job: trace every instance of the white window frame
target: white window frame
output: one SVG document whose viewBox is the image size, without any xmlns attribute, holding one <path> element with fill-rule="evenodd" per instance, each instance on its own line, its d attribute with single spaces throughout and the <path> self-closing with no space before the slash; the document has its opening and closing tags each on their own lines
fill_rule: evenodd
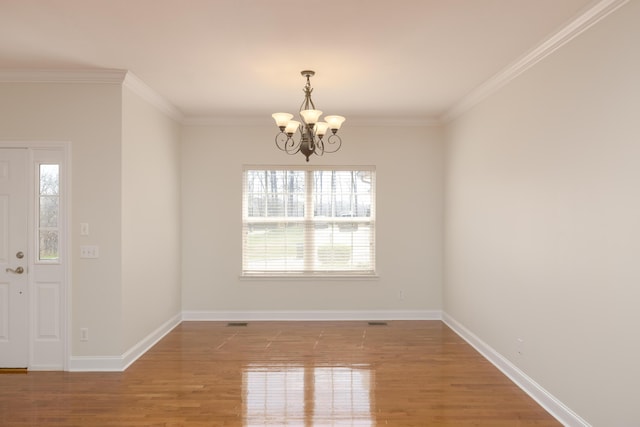
<svg viewBox="0 0 640 427">
<path fill-rule="evenodd" d="M 241 278 L 283 279 L 318 278 L 343 278 L 362 279 L 377 278 L 376 267 L 376 170 L 375 166 L 323 166 L 271 165 L 243 165 L 242 177 L 242 255 Z M 360 270 L 314 270 L 310 264 L 310 258 L 314 256 L 312 251 L 305 250 L 304 271 L 267 271 L 261 270 L 255 272 L 245 268 L 247 263 L 245 249 L 246 228 L 252 223 L 269 223 L 291 223 L 302 222 L 308 225 L 305 229 L 304 242 L 305 247 L 314 247 L 313 234 L 311 225 L 320 222 L 330 222 L 334 224 L 350 224 L 365 223 L 371 227 L 370 242 L 370 252 L 371 268 Z M 272 171 L 305 171 L 306 190 L 304 218 L 299 219 L 281 217 L 263 218 L 249 217 L 248 211 L 246 179 L 249 170 Z M 368 217 L 314 217 L 313 209 L 308 209 L 314 206 L 313 181 L 313 175 L 314 171 L 364 171 L 371 172 L 372 179 L 371 188 L 371 206 Z"/>
</svg>

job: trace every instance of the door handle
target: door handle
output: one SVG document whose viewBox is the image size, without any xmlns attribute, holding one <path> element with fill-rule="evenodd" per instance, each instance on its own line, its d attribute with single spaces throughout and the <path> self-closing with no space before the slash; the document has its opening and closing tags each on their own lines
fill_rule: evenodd
<svg viewBox="0 0 640 427">
<path fill-rule="evenodd" d="M 10 268 L 6 268 L 6 272 L 11 273 L 19 274 L 23 274 L 24 272 L 24 268 L 20 266 L 15 269 L 15 270 Z"/>
</svg>

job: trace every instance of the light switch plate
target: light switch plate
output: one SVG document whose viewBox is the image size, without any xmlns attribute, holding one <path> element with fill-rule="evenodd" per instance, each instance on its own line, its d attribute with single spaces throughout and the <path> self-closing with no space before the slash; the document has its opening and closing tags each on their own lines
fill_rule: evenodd
<svg viewBox="0 0 640 427">
<path fill-rule="evenodd" d="M 99 251 L 98 246 L 82 245 L 84 246 L 80 246 L 80 258 L 99 258 Z"/>
</svg>

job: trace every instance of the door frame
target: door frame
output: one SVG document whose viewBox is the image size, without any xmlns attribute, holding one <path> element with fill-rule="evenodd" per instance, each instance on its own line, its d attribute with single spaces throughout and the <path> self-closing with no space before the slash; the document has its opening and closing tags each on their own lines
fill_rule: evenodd
<svg viewBox="0 0 640 427">
<path fill-rule="evenodd" d="M 31 272 L 28 279 L 29 292 L 28 315 L 29 326 L 28 331 L 28 370 L 68 370 L 69 361 L 71 353 L 71 270 L 71 222 L 72 213 L 71 208 L 71 143 L 66 141 L 23 140 L 0 140 L 0 148 L 18 148 L 27 149 L 28 153 L 27 181 L 28 189 L 28 229 L 27 233 L 29 253 L 27 269 Z M 49 355 L 36 344 L 35 327 L 36 319 L 34 314 L 36 309 L 35 286 L 35 236 L 35 199 L 36 195 L 35 164 L 39 160 L 36 153 L 40 151 L 56 152 L 56 156 L 60 158 L 61 207 L 64 214 L 60 232 L 60 264 L 61 269 L 60 288 L 60 303 L 58 315 L 60 334 L 60 349 L 53 358 Z"/>
</svg>

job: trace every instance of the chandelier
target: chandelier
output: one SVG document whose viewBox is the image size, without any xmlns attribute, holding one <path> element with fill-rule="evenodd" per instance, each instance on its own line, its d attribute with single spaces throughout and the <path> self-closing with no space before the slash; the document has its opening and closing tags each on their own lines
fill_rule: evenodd
<svg viewBox="0 0 640 427">
<path fill-rule="evenodd" d="M 300 73 L 306 78 L 306 84 L 303 89 L 305 98 L 300 108 L 299 114 L 301 121 L 292 120 L 293 115 L 288 113 L 277 113 L 271 114 L 280 130 L 275 139 L 276 146 L 281 150 L 291 155 L 301 152 L 308 162 L 311 154 L 321 155 L 338 151 L 343 143 L 337 133 L 345 119 L 341 116 L 326 116 L 323 121 L 319 121 L 322 111 L 316 109 L 311 97 L 312 89 L 310 82 L 310 77 L 315 76 L 315 71 L 305 70 Z M 328 137 L 326 131 L 330 131 Z"/>
</svg>

